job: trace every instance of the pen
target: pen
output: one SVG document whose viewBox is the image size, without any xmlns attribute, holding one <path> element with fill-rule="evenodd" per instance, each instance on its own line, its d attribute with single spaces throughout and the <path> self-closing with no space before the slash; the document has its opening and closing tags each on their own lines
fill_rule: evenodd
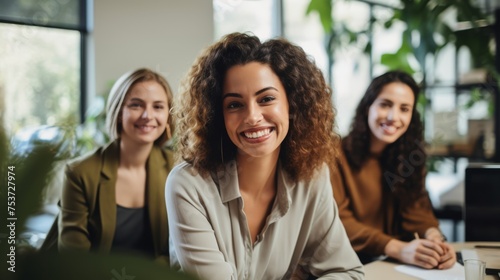
<svg viewBox="0 0 500 280">
<path fill-rule="evenodd" d="M 500 249 L 500 246 L 492 245 L 476 245 L 473 247 L 480 249 Z"/>
</svg>

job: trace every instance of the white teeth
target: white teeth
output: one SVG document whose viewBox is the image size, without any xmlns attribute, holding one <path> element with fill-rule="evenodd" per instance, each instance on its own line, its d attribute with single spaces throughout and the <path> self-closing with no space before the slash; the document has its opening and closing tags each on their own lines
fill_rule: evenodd
<svg viewBox="0 0 500 280">
<path fill-rule="evenodd" d="M 154 128 L 153 127 L 144 125 L 140 126 L 137 126 L 140 130 L 145 131 L 150 131 Z"/>
<path fill-rule="evenodd" d="M 244 135 L 248 138 L 257 138 L 270 134 L 270 130 L 271 131 L 269 128 L 254 132 L 245 132 Z"/>
<path fill-rule="evenodd" d="M 383 124 L 381 125 L 383 129 L 383 130 L 387 132 L 388 133 L 395 133 L 397 129 L 396 127 L 392 125 Z"/>
</svg>

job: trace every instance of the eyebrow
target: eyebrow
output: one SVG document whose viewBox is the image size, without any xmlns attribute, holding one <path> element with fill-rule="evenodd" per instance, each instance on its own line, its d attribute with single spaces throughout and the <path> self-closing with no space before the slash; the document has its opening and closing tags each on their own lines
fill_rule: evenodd
<svg viewBox="0 0 500 280">
<path fill-rule="evenodd" d="M 133 101 L 146 102 L 143 99 L 136 97 L 133 97 L 127 101 L 130 102 L 135 102 Z M 166 101 L 162 100 L 157 100 L 153 101 L 153 103 L 167 103 Z"/>
<path fill-rule="evenodd" d="M 273 90 L 278 91 L 277 89 L 271 86 L 270 87 L 266 87 L 257 91 L 254 95 L 257 96 L 260 94 L 269 90 Z M 237 93 L 228 93 L 223 96 L 223 100 L 227 97 L 233 97 L 242 98 L 242 95 Z"/>
<path fill-rule="evenodd" d="M 392 100 L 383 98 L 382 100 L 381 98 L 381 102 L 385 102 L 389 103 L 394 104 L 394 102 Z M 413 105 L 414 104 L 407 103 L 403 103 L 400 105 L 405 106 L 407 106 L 412 107 Z"/>
</svg>

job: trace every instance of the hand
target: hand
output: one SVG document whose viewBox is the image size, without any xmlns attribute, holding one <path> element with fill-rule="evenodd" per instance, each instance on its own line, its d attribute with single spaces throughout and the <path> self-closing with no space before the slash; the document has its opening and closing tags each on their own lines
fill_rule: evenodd
<svg viewBox="0 0 500 280">
<path fill-rule="evenodd" d="M 445 247 L 443 247 L 438 243 L 428 240 L 422 239 L 414 240 L 408 243 L 393 239 L 386 245 L 385 251 L 386 255 L 395 258 L 404 263 L 410 264 L 429 269 L 437 267 L 440 263 L 441 260 L 448 265 L 448 260 L 441 257 L 445 254 Z"/>
<path fill-rule="evenodd" d="M 450 268 L 455 264 L 456 260 L 456 253 L 454 249 L 449 243 L 441 242 L 440 246 L 445 249 L 445 254 L 441 256 L 441 258 L 439 262 L 438 269 L 446 269 Z"/>
<path fill-rule="evenodd" d="M 401 255 L 402 261 L 408 263 L 430 269 L 438 266 L 443 255 L 445 255 L 445 249 L 437 243 L 433 241 L 419 239 L 421 240 L 413 240 L 401 249 Z"/>
<path fill-rule="evenodd" d="M 444 250 L 444 254 L 441 257 L 439 262 L 438 269 L 447 269 L 451 267 L 455 264 L 456 260 L 456 254 L 454 248 L 449 244 L 444 242 L 445 240 L 440 230 L 434 227 L 431 227 L 426 231 L 425 236 L 426 239 L 436 242 Z"/>
</svg>

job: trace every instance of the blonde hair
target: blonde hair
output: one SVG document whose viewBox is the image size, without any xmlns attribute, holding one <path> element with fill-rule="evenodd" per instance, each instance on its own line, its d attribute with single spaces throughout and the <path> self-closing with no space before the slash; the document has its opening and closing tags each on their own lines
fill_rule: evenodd
<svg viewBox="0 0 500 280">
<path fill-rule="evenodd" d="M 110 138 L 112 141 L 120 137 L 122 130 L 120 119 L 124 101 L 126 96 L 134 85 L 141 82 L 150 81 L 154 81 L 160 84 L 164 89 L 167 95 L 167 100 L 169 111 L 168 123 L 167 123 L 165 132 L 157 139 L 155 140 L 155 144 L 161 146 L 172 137 L 173 128 L 173 119 L 170 113 L 173 97 L 172 91 L 166 79 L 157 73 L 147 68 L 141 68 L 136 70 L 130 71 L 122 75 L 114 84 L 108 97 L 106 108 L 106 128 Z"/>
</svg>

